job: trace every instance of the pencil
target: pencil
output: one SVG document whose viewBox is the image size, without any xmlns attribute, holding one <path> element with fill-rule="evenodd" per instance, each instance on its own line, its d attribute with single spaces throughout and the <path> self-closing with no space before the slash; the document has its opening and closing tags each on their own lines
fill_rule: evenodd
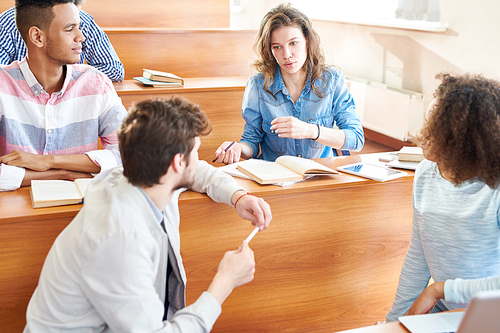
<svg viewBox="0 0 500 333">
<path fill-rule="evenodd" d="M 249 243 L 259 230 L 259 227 L 255 227 L 255 228 L 252 232 L 246 239 L 247 244 Z"/>
<path fill-rule="evenodd" d="M 237 141 L 234 141 L 224 149 L 224 153 L 225 152 L 231 148 L 236 142 Z M 217 157 L 211 162 L 213 163 L 219 158 Z"/>
</svg>

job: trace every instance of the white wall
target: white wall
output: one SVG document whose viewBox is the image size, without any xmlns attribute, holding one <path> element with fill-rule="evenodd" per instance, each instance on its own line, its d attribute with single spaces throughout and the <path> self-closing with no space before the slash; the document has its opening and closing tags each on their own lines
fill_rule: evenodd
<svg viewBox="0 0 500 333">
<path fill-rule="evenodd" d="M 448 31 L 444 33 L 437 33 L 321 21 L 314 21 L 314 25 L 322 39 L 322 44 L 329 63 L 337 66 L 347 75 L 352 75 L 425 94 L 425 105 L 429 104 L 435 89 L 439 83 L 434 77 L 438 73 L 444 71 L 459 73 L 469 72 L 480 73 L 488 77 L 500 80 L 500 5 L 500 0 L 442 0 L 442 22 L 448 24 Z M 262 18 L 269 9 L 281 2 L 273 0 L 240 0 L 244 11 L 232 15 L 231 24 L 234 28 L 257 29 Z"/>
</svg>

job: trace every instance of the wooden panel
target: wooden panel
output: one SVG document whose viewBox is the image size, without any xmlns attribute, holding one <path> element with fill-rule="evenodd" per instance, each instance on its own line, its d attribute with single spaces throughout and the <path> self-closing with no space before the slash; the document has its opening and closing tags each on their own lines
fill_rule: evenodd
<svg viewBox="0 0 500 333">
<path fill-rule="evenodd" d="M 0 12 L 2 12 L 6 10 L 15 5 L 15 0 L 0 0 Z"/>
<path fill-rule="evenodd" d="M 250 244 L 255 253 L 256 263 L 256 272 L 254 281 L 244 287 L 236 289 L 224 305 L 222 314 L 214 326 L 213 332 L 329 332 L 369 325 L 384 319 L 392 303 L 411 230 L 411 183 L 401 182 L 340 189 L 333 191 L 318 191 L 266 197 L 273 210 L 273 220 L 270 228 L 255 237 Z M 192 303 L 208 285 L 224 252 L 238 247 L 252 229 L 246 222 L 241 220 L 232 209 L 223 205 L 197 204 L 181 206 L 181 221 L 182 253 L 188 273 L 187 300 Z"/>
<path fill-rule="evenodd" d="M 228 28 L 230 20 L 229 0 L 155 0 L 140 1 L 134 0 L 88 0 L 81 8 L 93 16 L 97 24 L 103 27 L 139 27 L 184 28 L 193 28 L 197 29 L 212 28 Z"/>
<path fill-rule="evenodd" d="M 48 220 L 37 220 L 21 223 L 17 222 L 0 224 L 0 260 L 1 264 L 0 277 L 0 325 L 2 332 L 21 332 L 25 324 L 26 309 L 29 301 L 38 283 L 38 279 L 46 256 L 55 238 L 72 219 L 73 218 L 56 218 Z"/>
<path fill-rule="evenodd" d="M 199 77 L 246 76 L 251 75 L 250 64 L 253 55 L 252 47 L 256 32 L 245 30 L 182 30 L 170 31 L 166 30 L 144 29 L 127 30 L 121 29 L 105 29 L 107 34 L 125 68 L 125 79 L 131 79 L 137 76 L 142 76 L 144 68 L 170 72 L 185 78 Z"/>
<path fill-rule="evenodd" d="M 167 88 L 165 89 L 144 87 L 140 84 L 133 81 L 126 81 L 119 83 L 115 83 L 115 88 L 125 107 L 129 108 L 134 102 L 138 102 L 146 99 L 165 98 L 169 98 L 173 95 L 181 96 L 199 105 L 201 109 L 205 112 L 212 126 L 212 132 L 207 136 L 201 137 L 201 145 L 199 151 L 199 158 L 208 161 L 210 164 L 215 155 L 215 150 L 219 147 L 221 143 L 227 140 L 239 140 L 243 131 L 244 121 L 241 115 L 241 107 L 245 84 L 248 77 L 231 77 L 227 78 L 209 78 L 187 79 L 184 88 Z M 217 163 L 213 165 L 221 165 Z"/>
<path fill-rule="evenodd" d="M 185 28 L 205 29 L 214 28 L 229 28 L 230 19 L 229 0 L 184 0 L 180 1 L 176 0 L 147 0 L 146 2 L 133 0 L 87 0 L 82 9 L 92 15 L 99 26 L 104 27 L 154 27 L 184 29 Z M 15 0 L 0 0 L 0 13 L 15 5 Z"/>
</svg>

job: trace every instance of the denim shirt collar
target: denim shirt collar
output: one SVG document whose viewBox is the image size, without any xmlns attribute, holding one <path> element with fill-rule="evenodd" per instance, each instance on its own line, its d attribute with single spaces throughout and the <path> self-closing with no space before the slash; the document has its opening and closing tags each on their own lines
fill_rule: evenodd
<svg viewBox="0 0 500 333">
<path fill-rule="evenodd" d="M 284 94 L 288 94 L 288 92 L 284 83 L 280 68 L 281 67 L 277 66 L 274 77 L 273 83 L 270 90 L 273 94 L 275 96 L 280 90 Z M 311 72 L 309 72 L 307 78 L 303 91 L 304 94 L 308 94 L 311 89 Z"/>
<path fill-rule="evenodd" d="M 46 93 L 42 86 L 38 81 L 30 69 L 26 57 L 20 62 L 19 66 L 21 71 L 21 72 L 34 95 L 37 97 L 42 93 Z M 63 85 L 62 89 L 59 91 L 54 93 L 60 99 L 63 95 L 69 84 L 72 74 L 72 67 L 69 65 L 64 65 L 66 68 L 66 74 Z"/>
</svg>

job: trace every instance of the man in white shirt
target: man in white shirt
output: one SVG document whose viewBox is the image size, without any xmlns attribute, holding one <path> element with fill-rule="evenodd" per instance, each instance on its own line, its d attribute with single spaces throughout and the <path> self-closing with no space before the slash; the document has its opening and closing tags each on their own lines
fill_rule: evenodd
<svg viewBox="0 0 500 333">
<path fill-rule="evenodd" d="M 255 270 L 254 254 L 245 241 L 238 250 L 226 252 L 210 287 L 191 305 L 186 308 L 185 297 L 186 277 L 180 253 L 179 216 L 178 197 L 186 188 L 205 193 L 215 201 L 235 205 L 238 214 L 262 230 L 268 226 L 272 217 L 269 206 L 264 200 L 250 195 L 229 176 L 205 162 L 198 160 L 199 136 L 208 134 L 211 129 L 205 114 L 195 105 L 181 98 L 175 97 L 167 101 L 142 101 L 132 110 L 120 128 L 119 140 L 123 166 L 103 172 L 94 179 L 87 189 L 84 206 L 75 218 L 56 239 L 46 259 L 38 285 L 28 306 L 26 332 L 63 332 L 67 331 L 114 332 L 209 332 L 220 314 L 222 304 L 234 288 L 251 281 Z"/>
</svg>

